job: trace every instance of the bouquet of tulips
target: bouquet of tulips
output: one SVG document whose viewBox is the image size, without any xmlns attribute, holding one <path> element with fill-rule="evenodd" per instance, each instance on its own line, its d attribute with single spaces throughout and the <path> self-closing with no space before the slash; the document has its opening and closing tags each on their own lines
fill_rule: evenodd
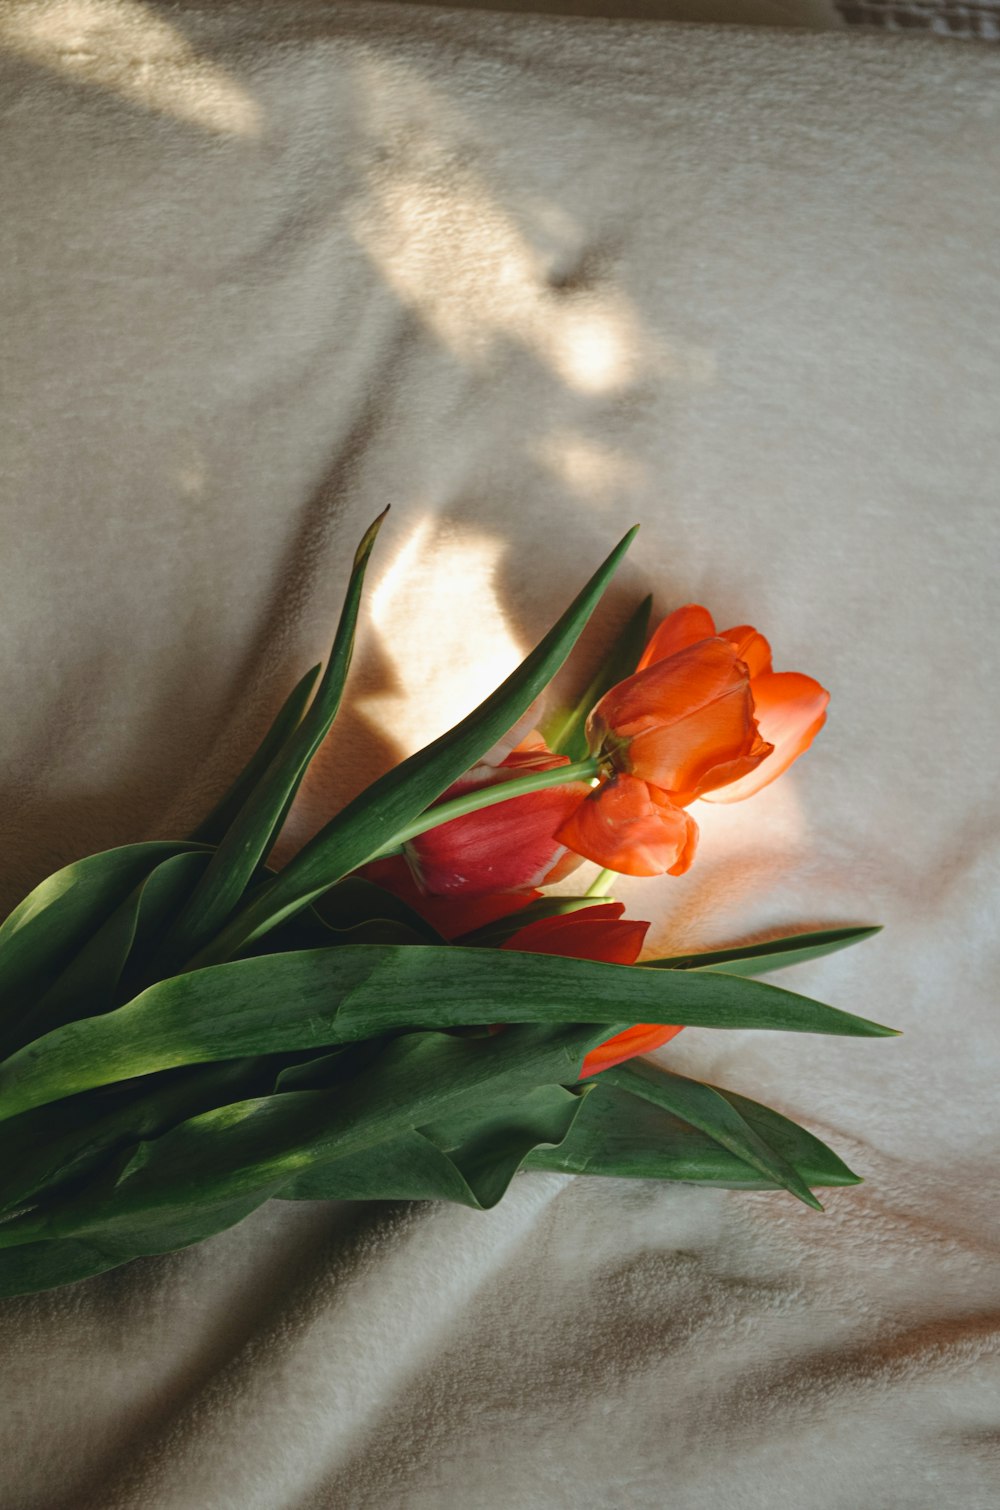
<svg viewBox="0 0 1000 1510">
<path fill-rule="evenodd" d="M 807 676 L 772 671 L 768 642 L 749 626 L 718 632 L 706 609 L 691 605 L 670 615 L 647 641 L 648 599 L 632 617 L 576 707 L 551 710 L 524 738 L 524 721 L 571 650 L 633 536 L 629 532 L 519 669 L 457 726 L 380 777 L 276 871 L 267 863 L 308 765 L 333 724 L 348 674 L 363 579 L 381 519 L 360 544 L 328 664 L 305 673 L 232 788 L 190 838 L 135 843 L 74 862 L 39 885 L 0 927 L 0 1295 L 57 1287 L 141 1256 L 182 1248 L 232 1225 L 268 1199 L 445 1199 L 481 1209 L 496 1204 L 519 1169 L 676 1180 L 743 1188 L 782 1188 L 817 1208 L 813 1187 L 855 1184 L 857 1177 L 818 1138 L 761 1104 L 637 1059 L 688 1025 L 886 1037 L 892 1030 L 752 978 L 860 940 L 874 929 L 842 928 L 636 964 L 647 927 L 606 897 L 612 875 L 680 874 L 692 864 L 697 836 L 691 802 L 745 798 L 781 773 L 809 744 L 825 718 L 826 692 Z M 585 858 L 605 868 L 585 895 L 544 894 L 541 888 L 569 874 Z"/>
</svg>

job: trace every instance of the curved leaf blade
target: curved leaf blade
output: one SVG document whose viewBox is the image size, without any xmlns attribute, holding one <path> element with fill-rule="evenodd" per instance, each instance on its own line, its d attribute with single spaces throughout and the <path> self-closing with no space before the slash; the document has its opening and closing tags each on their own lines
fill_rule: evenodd
<svg viewBox="0 0 1000 1510">
<path fill-rule="evenodd" d="M 871 937 L 881 931 L 881 924 L 813 931 L 774 939 L 763 943 L 644 961 L 646 968 L 709 971 L 753 977 L 795 964 L 817 959 Z"/>
<path fill-rule="evenodd" d="M 137 1257 L 156 1255 L 191 1246 L 237 1223 L 263 1203 L 254 1196 L 233 1203 L 227 1208 L 216 1208 L 180 1219 L 168 1218 L 158 1224 L 146 1222 L 131 1230 L 101 1230 L 81 1239 L 38 1240 L 0 1249 L 0 1298 L 42 1291 L 82 1280 L 117 1267 Z"/>
<path fill-rule="evenodd" d="M 421 813 L 518 721 L 564 662 L 635 535 L 635 527 L 625 535 L 545 637 L 497 690 L 456 726 L 382 776 L 327 824 L 271 882 L 263 887 L 219 937 L 191 963 L 199 966 L 231 958 L 243 947 L 318 896 L 344 876 L 360 867 Z"/>
<path fill-rule="evenodd" d="M 686 1121 L 598 1077 L 566 1139 L 556 1148 L 535 1150 L 525 1159 L 525 1168 L 556 1172 L 622 1178 L 657 1179 L 741 1189 L 775 1189 L 777 1184 L 748 1166 L 744 1160 Z M 775 1151 L 793 1166 L 809 1187 L 842 1187 L 860 1183 L 860 1178 L 821 1140 L 772 1109 L 718 1087 L 713 1087 Z"/>
<path fill-rule="evenodd" d="M 273 842 L 309 764 L 332 725 L 340 705 L 352 657 L 358 615 L 367 565 L 385 513 L 372 523 L 357 549 L 332 650 L 312 704 L 256 783 L 222 840 L 205 874 L 164 944 L 163 962 L 180 964 L 213 937 L 233 912 Z"/>
<path fill-rule="evenodd" d="M 128 963 L 153 940 L 159 938 L 204 872 L 210 856 L 206 850 L 195 850 L 171 856 L 157 865 L 88 940 L 50 988 L 28 1010 L 19 1022 L 14 1037 L 15 1044 L 26 1043 L 68 1022 L 109 1010 L 116 1004 L 114 998 Z"/>
<path fill-rule="evenodd" d="M 190 836 L 192 841 L 217 846 L 234 821 L 274 759 L 300 724 L 322 666 L 318 664 L 305 673 L 286 699 L 257 749 L 226 793 Z"/>
<path fill-rule="evenodd" d="M 704 1132 L 758 1173 L 787 1190 L 808 1206 L 821 1211 L 821 1205 L 796 1170 L 751 1127 L 732 1104 L 709 1085 L 657 1068 L 641 1060 L 604 1071 L 611 1084 L 649 1101 Z"/>
<path fill-rule="evenodd" d="M 0 1248 L 33 1241 L 162 1225 L 164 1221 L 197 1221 L 213 1208 L 227 1209 L 253 1197 L 262 1202 L 318 1164 L 359 1154 L 421 1126 L 542 1085 L 572 1083 L 582 1058 L 604 1031 L 599 1024 L 557 1029 L 517 1028 L 495 1038 L 476 1039 L 429 1032 L 409 1034 L 392 1042 L 372 1064 L 347 1083 L 328 1091 L 291 1091 L 224 1106 L 191 1119 L 138 1149 L 92 1186 L 67 1200 L 0 1223 Z"/>
<path fill-rule="evenodd" d="M 172 856 L 201 848 L 190 841 L 150 841 L 101 852 L 68 865 L 47 878 L 19 904 L 0 927 L 0 993 L 6 1014 L 12 1017 L 47 990 L 70 961 L 155 866 Z"/>
<path fill-rule="evenodd" d="M 465 1112 L 409 1131 L 403 1138 L 379 1144 L 366 1153 L 316 1166 L 280 1192 L 281 1199 L 396 1200 L 450 1200 L 482 1211 L 497 1204 L 532 1149 L 557 1145 L 565 1138 L 583 1102 L 583 1095 L 558 1085 L 545 1085 L 495 1101 L 480 1102 Z"/>
<path fill-rule="evenodd" d="M 868 1037 L 895 1036 L 892 1030 L 774 986 L 734 976 L 653 970 L 517 952 L 406 945 L 352 945 L 256 957 L 160 981 L 114 1013 L 66 1025 L 19 1051 L 0 1066 L 0 1121 L 37 1105 L 97 1086 L 187 1064 L 358 1041 L 403 1029 L 519 1023 L 567 1024 L 603 1020 L 611 1033 L 634 1022 L 798 1031 Z"/>
</svg>

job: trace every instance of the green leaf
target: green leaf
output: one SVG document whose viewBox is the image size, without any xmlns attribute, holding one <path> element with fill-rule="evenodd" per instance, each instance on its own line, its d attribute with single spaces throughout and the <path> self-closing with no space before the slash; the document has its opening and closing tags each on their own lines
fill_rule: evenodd
<svg viewBox="0 0 1000 1510">
<path fill-rule="evenodd" d="M 153 868 L 169 857 L 200 848 L 191 842 L 153 841 L 113 849 L 79 860 L 48 877 L 14 910 L 0 928 L 0 997 L 4 1004 L 4 1014 L 11 1020 L 46 991 L 81 949 Z"/>
<path fill-rule="evenodd" d="M 148 949 L 161 935 L 189 894 L 209 861 L 208 851 L 197 850 L 171 856 L 155 867 L 95 932 L 50 988 L 31 1006 L 16 1027 L 15 1044 L 29 1042 L 63 1023 L 110 1010 L 116 1004 L 114 997 L 129 958 Z"/>
<path fill-rule="evenodd" d="M 755 1171 L 739 1156 L 681 1118 L 606 1081 L 604 1075 L 598 1076 L 565 1141 L 558 1148 L 534 1150 L 526 1159 L 525 1168 L 558 1172 L 622 1178 L 658 1179 L 744 1189 L 778 1189 L 776 1182 Z M 814 1135 L 772 1109 L 724 1089 L 713 1087 L 763 1140 L 793 1168 L 808 1186 L 837 1187 L 861 1182 L 840 1158 Z"/>
<path fill-rule="evenodd" d="M 741 1189 L 774 1189 L 776 1184 L 703 1132 L 657 1105 L 610 1084 L 604 1075 L 587 1084 L 583 1097 L 554 1086 L 489 1101 L 350 1157 L 316 1164 L 277 1191 L 282 1199 L 450 1199 L 487 1207 L 516 1167 L 562 1173 L 677 1181 Z M 113 1267 L 143 1254 L 165 1252 L 194 1243 L 241 1219 L 259 1203 L 255 1193 L 222 1205 L 152 1221 L 146 1212 L 129 1229 L 120 1220 L 83 1237 L 32 1241 L 0 1251 L 0 1296 L 14 1295 L 61 1285 Z M 716 1086 L 715 1091 L 811 1186 L 844 1186 L 858 1183 L 858 1177 L 820 1140 L 774 1110 Z M 486 1157 L 480 1171 L 476 1144 Z"/>
<path fill-rule="evenodd" d="M 363 1199 L 447 1200 L 482 1210 L 496 1206 L 531 1149 L 559 1144 L 565 1137 L 585 1098 L 579 1093 L 557 1085 L 546 1085 L 492 1102 L 480 1103 L 464 1112 L 412 1130 L 400 1138 L 379 1144 L 363 1154 L 315 1166 L 280 1192 L 281 1199 Z"/>
<path fill-rule="evenodd" d="M 277 755 L 285 746 L 301 721 L 322 666 L 318 664 L 305 673 L 287 698 L 258 748 L 222 799 L 191 835 L 191 840 L 217 847 Z"/>
<path fill-rule="evenodd" d="M 334 937 L 352 930 L 364 923 L 390 921 L 403 925 L 426 942 L 441 943 L 443 938 L 426 920 L 407 903 L 382 887 L 360 876 L 347 876 L 321 897 L 318 903 L 304 909 L 305 913 L 312 913 L 321 921 L 328 934 Z"/>
<path fill-rule="evenodd" d="M 822 930 L 778 938 L 758 944 L 740 946 L 642 962 L 649 968 L 710 971 L 745 976 L 756 976 L 832 953 L 873 936 L 881 931 L 881 926 L 863 926 Z"/>
<path fill-rule="evenodd" d="M 634 528 L 626 534 L 549 633 L 505 682 L 458 725 L 381 777 L 328 823 L 270 883 L 264 886 L 211 946 L 206 948 L 192 963 L 205 966 L 231 957 L 250 942 L 312 900 L 387 845 L 487 751 L 525 713 L 567 657 L 635 534 Z"/>
<path fill-rule="evenodd" d="M 712 1087 L 701 1082 L 659 1069 L 641 1060 L 613 1067 L 604 1072 L 614 1086 L 655 1104 L 704 1132 L 765 1178 L 786 1189 L 807 1205 L 822 1211 L 821 1205 L 794 1168 L 762 1139 L 731 1104 Z"/>
<path fill-rule="evenodd" d="M 595 705 L 610 688 L 633 674 L 646 644 L 652 597 L 648 595 L 636 608 L 615 640 L 591 681 L 574 706 L 563 710 L 557 710 L 543 722 L 540 731 L 549 748 L 558 753 L 565 754 L 573 761 L 581 760 L 588 752 L 585 730 L 587 718 Z"/>
<path fill-rule="evenodd" d="M 128 1081 L 28 1111 L 0 1125 L 0 1215 L 33 1203 L 49 1189 L 88 1177 L 108 1159 L 139 1140 L 158 1136 L 183 1120 L 237 1100 L 270 1092 L 286 1060 L 279 1056 L 262 1056 L 252 1059 L 227 1060 Z"/>
<path fill-rule="evenodd" d="M 228 1207 L 168 1219 L 157 1225 L 145 1223 L 132 1230 L 101 1230 L 87 1238 L 30 1242 L 0 1250 L 0 1296 L 7 1297 L 47 1290 L 88 1278 L 119 1266 L 137 1257 L 166 1253 L 192 1245 L 233 1225 L 254 1210 L 260 1203 L 254 1196 L 233 1203 Z"/>
<path fill-rule="evenodd" d="M 611 1033 L 636 1022 L 799 1031 L 869 1037 L 892 1036 L 894 1031 L 773 986 L 729 975 L 648 969 L 516 952 L 442 947 L 357 945 L 252 958 L 172 978 L 151 987 L 126 1006 L 104 1016 L 65 1025 L 12 1055 L 0 1068 L 0 1121 L 37 1105 L 93 1087 L 181 1065 L 356 1041 L 405 1028 L 524 1022 L 558 1024 L 603 1020 Z"/>
<path fill-rule="evenodd" d="M 392 1042 L 369 1068 L 332 1090 L 288 1092 L 224 1106 L 195 1117 L 140 1148 L 77 1195 L 0 1223 L 0 1246 L 119 1230 L 193 1220 L 215 1208 L 226 1210 L 254 1197 L 259 1204 L 320 1163 L 352 1157 L 421 1127 L 543 1085 L 572 1083 L 585 1054 L 603 1035 L 601 1024 L 558 1029 L 514 1028 L 494 1038 L 477 1039 L 425 1032 L 408 1034 Z"/>
<path fill-rule="evenodd" d="M 355 555 L 345 601 L 330 657 L 311 706 L 254 785 L 219 845 L 212 862 L 163 946 L 162 967 L 181 963 L 211 939 L 231 915 L 274 840 L 310 762 L 329 731 L 338 710 L 351 661 L 365 572 L 384 514 L 370 526 Z"/>
<path fill-rule="evenodd" d="M 412 1128 L 348 1157 L 312 1165 L 275 1192 L 286 1199 L 447 1199 L 482 1210 L 496 1204 L 531 1149 L 561 1141 L 586 1097 L 557 1085 L 544 1085 L 476 1104 L 417 1130 Z M 140 1255 L 170 1251 L 194 1243 L 238 1221 L 261 1202 L 257 1191 L 226 1203 L 184 1208 L 179 1215 L 139 1213 L 130 1227 L 118 1213 L 115 1220 L 96 1227 L 85 1236 L 29 1241 L 0 1250 L 0 1295 L 9 1296 L 66 1284 L 113 1267 Z"/>
</svg>

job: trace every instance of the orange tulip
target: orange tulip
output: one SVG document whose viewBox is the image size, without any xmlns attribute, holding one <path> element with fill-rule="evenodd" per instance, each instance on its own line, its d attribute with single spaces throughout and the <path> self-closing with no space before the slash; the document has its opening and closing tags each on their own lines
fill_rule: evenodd
<svg viewBox="0 0 1000 1510">
<path fill-rule="evenodd" d="M 635 674 L 609 690 L 592 711 L 587 726 L 588 740 L 609 775 L 561 825 L 556 836 L 576 852 L 613 870 L 632 875 L 681 874 L 690 866 L 698 829 L 683 809 L 698 797 L 729 802 L 748 797 L 780 775 L 810 744 L 823 723 L 829 694 L 814 680 L 798 673 L 774 673 L 768 641 L 749 625 L 718 633 L 707 609 L 691 603 L 665 618 L 651 637 Z"/>
<path fill-rule="evenodd" d="M 559 826 L 590 791 L 589 783 L 578 780 L 541 789 L 453 819 L 421 833 L 403 845 L 403 852 L 417 885 L 426 894 L 440 896 L 459 894 L 465 899 L 480 898 L 497 893 L 527 890 L 559 880 L 579 865 L 579 858 L 554 837 Z M 443 793 L 440 802 L 498 783 L 570 764 L 568 758 L 549 751 L 540 737 L 533 732 L 496 764 L 483 760 Z"/>
<path fill-rule="evenodd" d="M 814 679 L 797 672 L 774 673 L 770 644 L 753 626 L 740 626 L 716 632 L 711 615 L 699 605 L 687 605 L 664 619 L 648 643 L 639 665 L 640 670 L 674 656 L 708 636 L 716 635 L 731 645 L 748 672 L 754 715 L 762 740 L 772 747 L 747 775 L 734 775 L 697 794 L 710 800 L 725 802 L 744 800 L 775 780 L 808 748 L 826 720 L 829 693 Z"/>
<path fill-rule="evenodd" d="M 605 753 L 613 767 L 651 783 L 680 805 L 754 769 L 770 752 L 770 746 L 761 738 L 756 724 L 748 670 L 732 643 L 712 635 L 647 665 L 604 695 L 591 713 L 586 729 L 591 747 Z"/>
<path fill-rule="evenodd" d="M 577 807 L 557 833 L 576 852 L 614 871 L 634 875 L 683 874 L 693 861 L 699 830 L 690 815 L 652 784 L 629 774 L 614 774 Z"/>
<path fill-rule="evenodd" d="M 501 947 L 505 949 L 624 964 L 635 964 L 649 926 L 648 922 L 623 919 L 624 906 L 620 903 L 600 903 L 577 911 L 530 923 L 515 932 Z M 663 1045 L 681 1031 L 680 1026 L 640 1024 L 623 1031 L 588 1053 L 581 1069 L 582 1079 Z"/>
</svg>

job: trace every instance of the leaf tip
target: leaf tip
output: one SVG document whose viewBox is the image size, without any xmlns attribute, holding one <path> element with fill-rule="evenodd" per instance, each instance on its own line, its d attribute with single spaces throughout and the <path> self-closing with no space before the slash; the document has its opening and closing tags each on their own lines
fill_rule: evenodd
<svg viewBox="0 0 1000 1510">
<path fill-rule="evenodd" d="M 391 507 L 387 505 L 373 521 L 364 534 L 355 554 L 353 566 L 355 571 L 366 561 L 373 548 L 380 529 Z"/>
</svg>

